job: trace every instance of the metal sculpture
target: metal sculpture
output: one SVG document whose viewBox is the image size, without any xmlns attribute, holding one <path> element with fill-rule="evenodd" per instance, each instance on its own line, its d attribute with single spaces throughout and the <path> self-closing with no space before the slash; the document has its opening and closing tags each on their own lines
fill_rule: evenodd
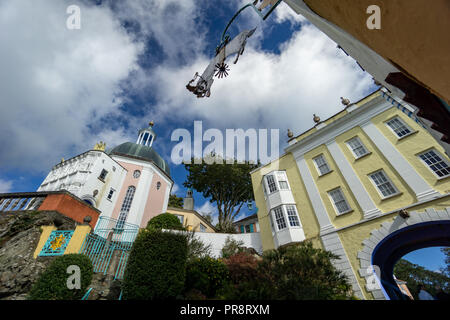
<svg viewBox="0 0 450 320">
<path fill-rule="evenodd" d="M 234 15 L 227 25 L 222 35 L 221 41 L 220 45 L 216 48 L 215 57 L 206 68 L 202 75 L 196 72 L 193 79 L 186 85 L 186 88 L 199 98 L 206 97 L 210 97 L 211 91 L 211 87 L 214 81 L 213 77 L 223 78 L 228 76 L 229 66 L 225 63 L 225 59 L 229 56 L 237 53 L 237 56 L 234 62 L 236 64 L 240 55 L 242 55 L 244 51 L 247 39 L 252 36 L 256 29 L 242 31 L 240 34 L 230 41 L 230 36 L 226 34 L 226 32 L 232 23 L 243 10 L 249 7 L 253 8 L 264 21 L 279 4 L 282 0 L 255 0 L 255 1 L 244 6 Z M 257 2 L 263 2 L 260 6 L 256 8 Z M 269 6 L 269 9 L 262 13 L 262 10 Z"/>
</svg>

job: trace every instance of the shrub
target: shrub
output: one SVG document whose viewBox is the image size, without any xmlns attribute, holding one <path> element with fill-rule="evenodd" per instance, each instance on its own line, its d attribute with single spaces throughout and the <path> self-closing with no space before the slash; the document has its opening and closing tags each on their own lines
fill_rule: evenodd
<svg viewBox="0 0 450 320">
<path fill-rule="evenodd" d="M 187 264 L 186 273 L 185 292 L 193 291 L 200 292 L 208 298 L 212 298 L 216 297 L 229 281 L 228 270 L 226 266 L 222 261 L 209 257 L 200 258 L 194 259 Z"/>
<path fill-rule="evenodd" d="M 184 286 L 187 249 L 186 237 L 184 235 L 156 230 L 143 230 L 138 236 L 135 241 L 131 250 L 124 276 L 123 285 L 123 299 L 134 300 L 161 299 L 172 299 L 177 297 L 182 291 Z"/>
<path fill-rule="evenodd" d="M 244 246 L 243 248 L 244 243 L 242 240 L 238 241 L 234 239 L 230 236 L 228 236 L 225 241 L 224 246 L 222 249 L 222 256 L 223 258 L 227 258 L 237 253 L 244 251 Z"/>
<path fill-rule="evenodd" d="M 223 260 L 229 270 L 230 276 L 231 281 L 235 284 L 241 283 L 245 281 L 252 281 L 256 276 L 258 263 L 257 259 L 253 256 L 247 253 L 243 252 L 242 251 Z"/>
<path fill-rule="evenodd" d="M 264 279 L 265 285 L 273 288 L 271 299 L 292 300 L 324 300 L 347 299 L 351 298 L 351 287 L 347 281 L 346 276 L 341 272 L 335 269 L 330 260 L 339 258 L 330 252 L 323 250 L 314 248 L 310 242 L 303 242 L 298 244 L 287 247 L 283 247 L 276 250 L 272 250 L 264 254 L 262 262 L 258 266 L 259 271 L 265 276 Z"/>
<path fill-rule="evenodd" d="M 33 286 L 29 294 L 28 299 L 33 300 L 77 300 L 82 298 L 85 293 L 87 288 L 91 282 L 93 273 L 93 269 L 91 261 L 87 256 L 80 254 L 69 254 L 56 257 L 41 275 Z M 80 289 L 68 289 L 67 282 L 71 274 L 67 272 L 68 266 L 74 265 L 79 267 L 81 272 Z"/>
<path fill-rule="evenodd" d="M 211 251 L 212 245 L 210 244 L 206 245 L 204 242 L 199 239 L 195 237 L 195 233 L 193 232 L 187 232 L 183 234 L 185 234 L 187 242 L 187 257 L 188 261 L 198 258 L 206 257 L 211 255 Z"/>
<path fill-rule="evenodd" d="M 167 213 L 163 213 L 165 214 L 160 214 L 154 217 L 150 220 L 149 221 L 147 225 L 147 229 L 154 229 L 159 230 L 163 229 L 178 230 L 184 230 L 184 229 L 179 219 L 174 215 Z"/>
</svg>

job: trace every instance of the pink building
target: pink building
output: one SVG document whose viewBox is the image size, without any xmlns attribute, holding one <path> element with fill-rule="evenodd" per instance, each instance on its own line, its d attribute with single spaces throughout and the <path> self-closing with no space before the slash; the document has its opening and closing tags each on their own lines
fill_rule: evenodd
<svg viewBox="0 0 450 320">
<path fill-rule="evenodd" d="M 55 165 L 37 191 L 49 191 L 66 190 L 101 211 L 100 217 L 107 217 L 117 220 L 117 227 L 121 227 L 126 223 L 131 223 L 143 228 L 151 218 L 166 211 L 170 193 L 173 184 L 168 163 L 152 148 L 156 136 L 152 121 L 147 129 L 140 129 L 136 143 L 128 142 L 119 145 L 106 152 L 103 144 L 97 145 L 94 150 L 91 150 Z"/>
</svg>

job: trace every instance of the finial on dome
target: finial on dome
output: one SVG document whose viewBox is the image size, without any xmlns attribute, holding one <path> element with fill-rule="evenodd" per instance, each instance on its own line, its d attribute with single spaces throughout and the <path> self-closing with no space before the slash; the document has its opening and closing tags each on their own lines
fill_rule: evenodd
<svg viewBox="0 0 450 320">
<path fill-rule="evenodd" d="M 153 120 L 149 122 L 149 126 L 152 127 L 154 126 L 154 121 Z"/>
<path fill-rule="evenodd" d="M 290 139 L 291 138 L 293 137 L 293 133 L 289 128 L 288 131 L 287 135 Z"/>
<path fill-rule="evenodd" d="M 316 124 L 320 122 L 320 117 L 319 117 L 315 114 L 313 114 L 313 120 Z"/>
<path fill-rule="evenodd" d="M 341 103 L 346 106 L 348 106 L 350 104 L 350 100 L 345 98 L 341 97 Z"/>
</svg>

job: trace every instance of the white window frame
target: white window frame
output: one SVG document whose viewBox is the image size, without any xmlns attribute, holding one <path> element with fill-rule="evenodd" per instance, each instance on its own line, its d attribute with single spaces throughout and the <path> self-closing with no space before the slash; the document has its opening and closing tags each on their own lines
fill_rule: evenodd
<svg viewBox="0 0 450 320">
<path fill-rule="evenodd" d="M 356 160 L 367 155 L 369 152 L 365 145 L 364 145 L 359 137 L 356 136 L 350 139 L 346 142 L 347 146 L 354 156 Z M 363 154 L 359 155 L 354 151 L 357 149 L 358 149 L 361 148 L 365 151 Z M 355 142 L 359 143 L 359 146 L 355 148 L 353 148 L 352 143 L 352 141 L 357 141 Z"/>
<path fill-rule="evenodd" d="M 286 212 L 287 220 L 289 224 L 289 228 L 300 228 L 302 227 L 297 209 L 295 204 L 289 204 L 287 205 L 283 205 L 284 208 Z M 292 225 L 292 221 L 293 222 L 290 218 L 292 217 L 293 219 L 294 217 L 298 225 Z M 296 214 L 294 215 L 290 215 L 289 212 L 289 208 L 291 208 L 294 210 L 290 212 L 292 212 Z"/>
<path fill-rule="evenodd" d="M 286 220 L 285 214 L 284 213 L 283 206 L 279 206 L 272 209 L 273 218 L 275 223 L 276 229 L 277 231 L 281 231 L 287 229 L 288 229 L 288 223 Z M 277 210 L 280 210 L 282 216 L 277 218 Z M 281 226 L 283 228 L 280 228 L 280 224 Z M 284 227 L 283 225 L 284 223 Z"/>
<path fill-rule="evenodd" d="M 110 188 L 110 191 L 108 193 L 107 198 L 106 196 L 107 200 L 112 201 L 113 198 L 115 193 L 116 193 L 116 190 L 114 188 Z M 110 193 L 111 194 L 111 198 L 110 195 Z M 111 193 L 112 192 L 112 195 Z"/>
<path fill-rule="evenodd" d="M 201 223 L 200 222 L 199 228 L 200 232 L 206 232 L 207 228 L 206 226 Z"/>
<path fill-rule="evenodd" d="M 178 218 L 182 225 L 183 225 L 184 221 L 184 215 L 180 215 L 176 214 L 174 215 Z"/>
<path fill-rule="evenodd" d="M 440 159 L 439 163 L 443 162 L 447 167 L 448 168 L 447 171 L 450 171 L 450 164 L 446 158 L 439 152 L 434 148 L 432 148 L 420 153 L 417 155 L 418 157 L 427 168 L 434 174 L 437 179 L 444 179 L 450 176 L 450 173 L 441 177 L 431 168 L 431 165 L 427 164 L 423 158 L 422 160 L 422 155 L 424 155 L 430 152 L 434 152 Z M 431 164 L 434 165 L 436 164 Z"/>
<path fill-rule="evenodd" d="M 416 132 L 405 122 L 405 121 L 398 116 L 396 116 L 386 121 L 385 123 L 387 126 L 394 134 L 397 138 L 398 139 L 402 139 Z M 400 122 L 402 126 L 404 126 L 408 131 L 409 129 L 409 133 L 399 136 L 399 135 L 395 130 L 389 123 L 395 120 L 396 120 Z"/>
<path fill-rule="evenodd" d="M 276 176 L 276 179 L 278 184 L 279 190 L 291 190 L 290 187 L 290 185 L 288 181 L 287 175 L 285 171 L 279 171 L 275 172 Z M 281 188 L 281 183 L 279 182 L 285 182 L 287 186 L 287 188 Z"/>
<path fill-rule="evenodd" d="M 276 178 L 273 173 L 266 175 L 265 178 L 267 185 L 267 187 L 269 194 L 275 193 L 275 192 L 279 191 L 279 190 Z M 270 185 L 273 185 L 275 188 L 276 189 L 272 191 L 270 187 Z M 273 184 L 269 183 L 269 178 L 272 178 L 273 180 Z"/>
<path fill-rule="evenodd" d="M 372 185 L 373 184 L 383 200 L 384 199 L 390 198 L 399 194 L 400 193 L 398 189 L 386 173 L 383 169 L 381 169 L 371 173 L 368 175 L 370 180 L 372 181 Z M 389 195 L 385 196 L 380 189 L 374 180 L 372 176 L 373 175 L 380 172 L 384 175 L 385 179 L 389 182 L 391 186 L 395 191 L 395 192 Z"/>
<path fill-rule="evenodd" d="M 319 175 L 319 176 L 323 176 L 323 175 L 327 174 L 332 171 L 324 155 L 325 154 L 321 154 L 313 158 L 313 161 L 316 167 L 317 171 Z M 321 172 L 319 164 L 317 163 L 317 159 L 320 159 L 318 158 L 322 158 L 324 163 L 326 166 L 328 170 L 328 171 L 323 173 Z"/>
<path fill-rule="evenodd" d="M 333 206 L 337 215 L 342 215 L 350 212 L 353 211 L 347 199 L 346 198 L 344 193 L 341 187 L 338 187 L 327 192 Z M 343 201 L 345 204 L 347 208 L 347 210 L 340 212 L 338 208 L 337 203 L 335 200 L 335 199 L 332 194 L 336 192 L 339 191 L 339 194 L 342 199 L 339 200 L 338 203 L 339 202 Z"/>
</svg>

